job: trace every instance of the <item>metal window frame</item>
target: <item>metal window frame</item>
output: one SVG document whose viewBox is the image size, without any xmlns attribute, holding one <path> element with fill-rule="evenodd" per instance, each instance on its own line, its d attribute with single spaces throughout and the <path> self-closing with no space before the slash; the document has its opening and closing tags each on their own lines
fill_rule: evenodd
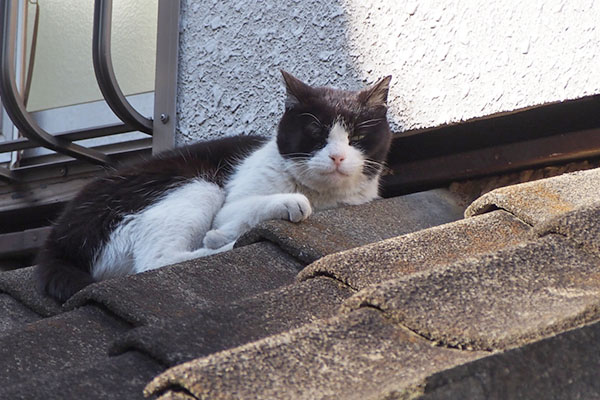
<svg viewBox="0 0 600 400">
<path fill-rule="evenodd" d="M 41 243 L 48 230 L 44 225 L 48 219 L 56 215 L 62 207 L 83 185 L 103 171 L 97 166 L 116 165 L 130 162 L 149 155 L 151 148 L 153 153 L 175 148 L 177 71 L 178 65 L 180 0 L 158 0 L 158 10 L 154 102 L 153 112 L 155 117 L 144 117 L 132 107 L 129 101 L 123 94 L 114 75 L 110 53 L 110 29 L 112 0 L 95 0 L 93 54 L 96 77 L 105 101 L 120 121 L 87 128 L 72 130 L 65 125 L 66 130 L 49 132 L 41 128 L 39 114 L 27 112 L 22 98 L 15 84 L 15 66 L 16 2 L 12 0 L 0 0 L 0 94 L 6 110 L 4 125 L 13 124 L 26 137 L 18 138 L 5 137 L 5 141 L 0 141 L 0 154 L 39 147 L 51 149 L 57 153 L 35 152 L 43 156 L 25 157 L 20 165 L 13 168 L 0 165 L 0 252 L 2 258 L 31 254 Z M 142 132 L 149 134 L 146 139 L 137 139 L 91 148 L 84 147 L 74 142 L 88 139 L 99 138 L 128 132 Z"/>
<path fill-rule="evenodd" d="M 180 0 L 158 0 L 158 9 L 154 104 L 154 114 L 158 118 L 146 118 L 134 108 L 123 94 L 117 82 L 112 64 L 110 46 L 112 14 L 112 0 L 95 0 L 94 9 L 93 46 L 92 57 L 97 82 L 107 104 L 122 123 L 108 124 L 95 127 L 54 133 L 50 133 L 43 129 L 26 109 L 15 83 L 15 43 L 17 7 L 13 0 L 0 0 L 0 91 L 6 112 L 14 125 L 26 137 L 0 142 L 0 152 L 16 151 L 39 146 L 47 148 L 64 155 L 67 160 L 105 166 L 115 165 L 123 157 L 115 157 L 96 148 L 89 148 L 73 142 L 79 140 L 129 132 L 141 132 L 152 135 L 152 151 L 155 153 L 173 148 L 175 144 L 177 67 L 178 63 L 179 21 Z M 0 166 L 0 180 L 16 183 L 23 182 L 24 177 L 20 168 L 13 169 Z M 28 179 L 35 175 L 30 173 Z"/>
<path fill-rule="evenodd" d="M 27 111 L 22 96 L 20 96 L 16 86 L 15 55 L 17 28 L 16 24 L 17 18 L 17 3 L 9 0 L 2 0 L 0 7 L 0 89 L 5 110 L 14 124 L 24 136 L 42 146 L 64 154 L 96 164 L 105 165 L 112 164 L 108 156 L 96 150 L 83 147 L 61 137 L 53 136 L 40 127 Z"/>
<path fill-rule="evenodd" d="M 176 103 L 179 53 L 179 30 L 180 0 L 159 0 L 157 34 L 157 43 L 155 86 L 155 100 L 153 129 L 154 133 L 153 140 L 153 153 L 155 154 L 175 147 L 176 117 Z"/>
</svg>

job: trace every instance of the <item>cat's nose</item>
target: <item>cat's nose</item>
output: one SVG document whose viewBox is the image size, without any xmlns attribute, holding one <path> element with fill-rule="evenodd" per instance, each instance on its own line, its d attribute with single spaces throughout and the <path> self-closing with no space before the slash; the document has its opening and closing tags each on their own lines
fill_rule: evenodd
<svg viewBox="0 0 600 400">
<path fill-rule="evenodd" d="M 345 156 L 344 155 L 340 155 L 334 154 L 335 155 L 330 155 L 330 157 L 334 163 L 336 167 L 339 167 L 344 160 L 345 160 Z"/>
</svg>

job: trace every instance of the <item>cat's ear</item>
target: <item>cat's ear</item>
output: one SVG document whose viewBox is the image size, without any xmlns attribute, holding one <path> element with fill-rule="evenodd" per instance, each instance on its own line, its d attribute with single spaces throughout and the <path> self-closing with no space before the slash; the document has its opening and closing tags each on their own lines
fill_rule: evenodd
<svg viewBox="0 0 600 400">
<path fill-rule="evenodd" d="M 358 96 L 361 102 L 369 107 L 387 106 L 387 101 L 388 97 L 389 87 L 392 76 L 391 75 L 382 79 L 378 82 L 372 86 L 368 88 L 361 91 Z"/>
<path fill-rule="evenodd" d="M 286 93 L 285 108 L 290 109 L 305 101 L 308 97 L 311 91 L 311 87 L 301 81 L 285 71 L 281 70 L 282 75 L 285 83 L 286 89 Z"/>
</svg>

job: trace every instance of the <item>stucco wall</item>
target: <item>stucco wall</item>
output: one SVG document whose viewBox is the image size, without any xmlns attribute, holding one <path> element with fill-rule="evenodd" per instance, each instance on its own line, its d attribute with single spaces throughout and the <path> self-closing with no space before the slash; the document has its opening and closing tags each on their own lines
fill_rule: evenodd
<svg viewBox="0 0 600 400">
<path fill-rule="evenodd" d="M 283 68 L 312 84 L 357 88 L 388 74 L 393 75 L 390 97 L 390 118 L 396 132 L 434 126 L 545 103 L 600 93 L 600 2 L 591 0 L 509 0 L 502 2 L 445 0 L 407 1 L 372 0 L 220 1 L 213 0 L 200 2 L 182 0 L 178 110 L 178 142 L 182 143 L 212 137 L 242 133 L 273 134 L 283 106 L 283 90 L 278 69 Z"/>
</svg>

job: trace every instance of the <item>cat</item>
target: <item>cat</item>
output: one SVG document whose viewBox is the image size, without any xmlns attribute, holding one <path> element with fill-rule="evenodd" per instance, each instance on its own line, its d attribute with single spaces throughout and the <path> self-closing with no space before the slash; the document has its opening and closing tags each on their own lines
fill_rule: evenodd
<svg viewBox="0 0 600 400">
<path fill-rule="evenodd" d="M 358 91 L 347 91 L 324 87 L 312 87 L 282 70 L 286 90 L 285 109 L 274 138 L 243 136 L 229 137 L 191 145 L 167 152 L 139 165 L 107 174 L 84 187 L 66 207 L 54 226 L 38 255 L 36 273 L 39 289 L 62 303 L 75 293 L 95 281 L 141 272 L 231 249 L 240 235 L 264 220 L 279 219 L 300 222 L 309 217 L 313 211 L 368 202 L 378 197 L 379 180 L 391 142 L 391 133 L 387 118 L 387 100 L 391 76 L 385 77 L 371 87 Z"/>
</svg>

